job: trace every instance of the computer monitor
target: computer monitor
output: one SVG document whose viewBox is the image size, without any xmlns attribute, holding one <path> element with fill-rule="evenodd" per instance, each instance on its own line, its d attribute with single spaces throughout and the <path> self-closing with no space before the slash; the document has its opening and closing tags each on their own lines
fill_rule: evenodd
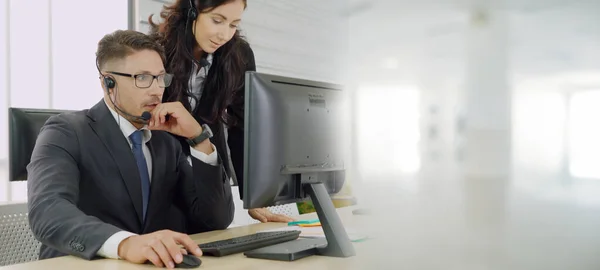
<svg viewBox="0 0 600 270">
<path fill-rule="evenodd" d="M 243 195 L 244 208 L 249 209 L 302 201 L 308 199 L 312 200 L 327 239 L 306 239 L 306 250 L 298 246 L 302 242 L 283 243 L 283 254 L 273 254 L 273 248 L 263 253 L 255 251 L 245 253 L 250 257 L 276 259 L 277 255 L 283 258 L 296 258 L 316 254 L 339 257 L 346 257 L 356 255 L 354 249 L 335 209 L 329 195 L 339 192 L 344 182 L 345 174 L 344 155 L 348 145 L 344 145 L 345 137 L 349 135 L 344 124 L 345 93 L 340 85 L 285 77 L 249 71 L 245 79 L 245 113 L 244 186 Z"/>
<path fill-rule="evenodd" d="M 26 168 L 30 161 L 33 149 L 35 145 L 40 129 L 51 116 L 57 115 L 66 111 L 47 109 L 15 108 L 10 107 L 8 112 L 9 122 L 9 181 L 20 181 L 27 180 L 27 172 Z"/>
</svg>

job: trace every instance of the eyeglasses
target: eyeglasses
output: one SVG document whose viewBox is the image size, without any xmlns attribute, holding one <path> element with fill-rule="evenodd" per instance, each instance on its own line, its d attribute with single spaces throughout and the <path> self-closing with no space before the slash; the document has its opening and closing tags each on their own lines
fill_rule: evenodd
<svg viewBox="0 0 600 270">
<path fill-rule="evenodd" d="M 152 84 L 155 78 L 157 81 L 159 87 L 164 88 L 170 86 L 174 75 L 167 73 L 158 75 L 144 74 L 138 74 L 134 75 L 125 73 L 115 72 L 108 71 L 107 73 L 127 77 L 134 77 L 135 86 L 139 88 L 149 88 Z"/>
</svg>

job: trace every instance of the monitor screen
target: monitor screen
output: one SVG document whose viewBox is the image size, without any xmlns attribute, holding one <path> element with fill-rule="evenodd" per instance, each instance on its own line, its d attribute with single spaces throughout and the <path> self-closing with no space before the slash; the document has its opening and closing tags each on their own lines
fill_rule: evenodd
<svg viewBox="0 0 600 270">
<path fill-rule="evenodd" d="M 283 77 L 247 71 L 245 88 L 244 173 L 244 208 L 248 209 L 288 203 L 310 199 L 314 206 L 327 239 L 304 239 L 282 243 L 271 248 L 254 250 L 245 255 L 256 258 L 299 258 L 315 254 L 338 257 L 348 257 L 356 254 L 352 244 L 330 198 L 331 194 L 339 192 L 345 180 L 345 149 L 350 148 L 345 143 L 350 133 L 344 120 L 345 107 L 344 94 L 341 86 L 327 83 Z"/>
<path fill-rule="evenodd" d="M 308 196 L 302 188 L 302 183 L 317 182 L 324 183 L 328 194 L 338 193 L 344 183 L 345 174 L 344 153 L 344 135 L 343 117 L 344 109 L 344 94 L 340 85 L 285 77 L 253 72 L 246 73 L 245 117 L 244 186 L 244 208 L 248 209 L 289 203 L 305 200 Z"/>
</svg>

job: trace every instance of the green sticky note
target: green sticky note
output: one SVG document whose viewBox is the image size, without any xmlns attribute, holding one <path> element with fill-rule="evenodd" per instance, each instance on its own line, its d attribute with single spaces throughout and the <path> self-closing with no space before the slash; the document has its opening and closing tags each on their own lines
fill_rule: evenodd
<svg viewBox="0 0 600 270">
<path fill-rule="evenodd" d="M 314 219 L 312 220 L 304 220 L 288 222 L 288 226 L 292 226 L 302 224 L 310 224 L 319 222 L 319 219 Z"/>
</svg>

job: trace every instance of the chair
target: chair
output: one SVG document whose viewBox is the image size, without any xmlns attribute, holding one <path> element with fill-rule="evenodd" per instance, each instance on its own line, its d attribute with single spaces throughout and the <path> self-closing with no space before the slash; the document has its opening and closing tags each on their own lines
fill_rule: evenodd
<svg viewBox="0 0 600 270">
<path fill-rule="evenodd" d="M 239 194 L 239 190 L 237 186 L 232 186 L 232 194 L 234 202 L 235 208 L 234 219 L 230 227 L 242 226 L 247 225 L 253 224 L 260 223 L 260 221 L 254 219 L 249 215 L 247 210 L 243 208 L 243 202 L 240 198 Z M 293 217 L 300 215 L 296 204 L 294 202 L 289 204 L 267 207 L 269 210 L 275 214 L 282 214 Z"/>
<path fill-rule="evenodd" d="M 37 136 L 41 128 L 50 117 L 66 111 L 43 109 L 15 108 L 10 107 L 8 111 L 9 119 L 9 181 L 22 181 L 27 180 L 27 172 L 26 167 L 30 160 Z M 0 204 L 0 266 L 22 263 L 37 260 L 39 255 L 39 249 L 41 244 L 33 235 L 29 227 L 28 214 L 28 208 L 26 203 L 18 204 Z"/>
<path fill-rule="evenodd" d="M 9 181 L 22 181 L 27 180 L 27 165 L 30 161 L 37 137 L 43 125 L 51 117 L 67 111 L 63 110 L 42 109 L 20 108 L 15 108 L 11 107 L 8 111 L 9 123 Z"/>
<path fill-rule="evenodd" d="M 30 229 L 28 221 L 28 209 L 26 203 L 12 204 L 0 205 L 0 266 L 2 266 L 34 261 L 38 259 L 41 243 L 34 237 Z"/>
</svg>

